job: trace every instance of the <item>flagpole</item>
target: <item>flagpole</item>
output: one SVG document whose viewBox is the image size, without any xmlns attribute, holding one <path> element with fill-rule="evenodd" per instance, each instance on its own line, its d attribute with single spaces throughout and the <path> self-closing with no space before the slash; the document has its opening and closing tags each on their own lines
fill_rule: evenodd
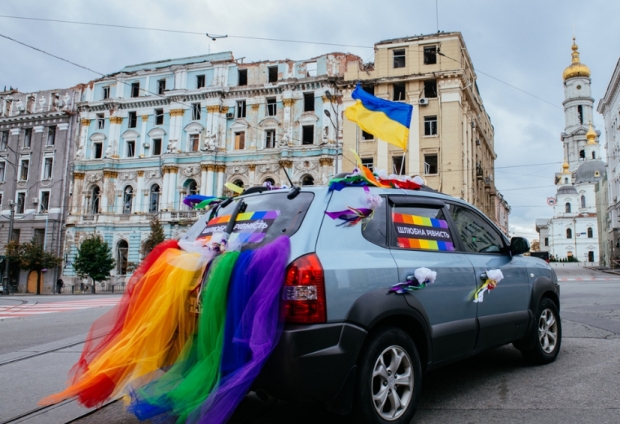
<svg viewBox="0 0 620 424">
<path fill-rule="evenodd" d="M 407 149 L 403 149 L 403 156 L 401 161 L 401 165 L 399 173 L 399 175 L 403 175 L 403 170 L 406 158 Z"/>
</svg>

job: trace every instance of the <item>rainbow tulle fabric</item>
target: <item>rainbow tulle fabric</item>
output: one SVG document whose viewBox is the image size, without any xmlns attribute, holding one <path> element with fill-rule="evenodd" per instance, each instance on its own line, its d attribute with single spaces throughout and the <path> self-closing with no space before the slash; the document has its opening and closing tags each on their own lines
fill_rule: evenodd
<svg viewBox="0 0 620 424">
<path fill-rule="evenodd" d="M 176 242 L 165 242 L 155 248 L 136 270 L 119 305 L 93 324 L 80 359 L 70 372 L 69 386 L 63 391 L 43 399 L 41 405 L 51 404 L 76 396 L 81 404 L 88 407 L 97 406 L 116 396 L 129 394 L 129 410 L 142 420 L 157 417 L 176 417 L 178 423 L 223 423 L 228 419 L 247 392 L 278 340 L 280 335 L 279 302 L 290 246 L 288 237 L 281 237 L 256 250 L 226 252 L 209 261 L 199 254 L 181 251 Z M 193 314 L 189 308 L 189 298 L 200 289 L 200 315 Z"/>
</svg>

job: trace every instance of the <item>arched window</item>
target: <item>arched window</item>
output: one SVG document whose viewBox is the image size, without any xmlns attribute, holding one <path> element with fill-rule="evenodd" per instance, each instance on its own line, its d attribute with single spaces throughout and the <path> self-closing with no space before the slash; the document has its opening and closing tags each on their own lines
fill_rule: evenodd
<svg viewBox="0 0 620 424">
<path fill-rule="evenodd" d="M 275 181 L 271 178 L 266 178 L 263 182 L 264 185 L 267 185 L 267 183 L 272 186 L 275 186 Z"/>
<path fill-rule="evenodd" d="M 572 231 L 569 227 L 566 231 L 566 237 L 567 239 L 571 239 L 572 237 Z"/>
<path fill-rule="evenodd" d="M 187 180 L 185 184 L 187 195 L 191 195 L 198 194 L 197 183 L 195 180 L 191 179 L 189 180 Z"/>
<path fill-rule="evenodd" d="M 568 184 L 568 178 L 565 178 L 564 181 L 565 184 Z"/>
<path fill-rule="evenodd" d="M 571 205 L 568 201 L 565 205 L 565 212 L 567 213 L 571 213 Z"/>
<path fill-rule="evenodd" d="M 549 241 L 548 237 L 545 237 L 544 242 L 544 246 L 549 246 Z"/>
<path fill-rule="evenodd" d="M 578 105 L 577 109 L 578 111 L 579 124 L 583 124 L 583 107 L 582 105 Z"/>
<path fill-rule="evenodd" d="M 244 188 L 244 184 L 242 180 L 237 180 L 233 181 L 233 183 L 234 184 L 241 188 Z"/>
<path fill-rule="evenodd" d="M 594 151 L 592 153 L 592 159 L 596 159 L 596 155 Z"/>
<path fill-rule="evenodd" d="M 125 214 L 131 214 L 132 209 L 133 193 L 133 188 L 130 186 L 126 186 L 124 190 L 123 197 L 123 209 L 122 213 Z"/>
<path fill-rule="evenodd" d="M 159 204 L 160 193 L 160 189 L 159 185 L 155 184 L 153 185 L 152 185 L 150 189 L 149 206 L 149 211 L 150 213 L 154 213 L 158 212 Z"/>
<path fill-rule="evenodd" d="M 579 153 L 580 160 L 581 159 L 585 159 L 586 155 L 585 156 L 585 152 L 584 150 L 580 150 Z"/>
<path fill-rule="evenodd" d="M 587 232 L 587 237 L 589 238 L 593 238 L 593 231 L 592 227 L 588 227 Z"/>
<path fill-rule="evenodd" d="M 94 186 L 91 193 L 91 208 L 90 213 L 94 215 L 99 213 L 100 192 L 100 188 L 98 186 Z"/>
<path fill-rule="evenodd" d="M 120 240 L 117 245 L 117 275 L 126 275 L 127 271 L 128 257 L 128 244 L 126 240 Z"/>
<path fill-rule="evenodd" d="M 312 176 L 308 175 L 307 175 L 303 177 L 302 181 L 302 185 L 305 186 L 310 186 L 314 185 L 314 179 Z"/>
<path fill-rule="evenodd" d="M 581 198 L 581 208 L 585 208 L 586 206 L 586 200 L 585 195 L 582 195 Z"/>
</svg>

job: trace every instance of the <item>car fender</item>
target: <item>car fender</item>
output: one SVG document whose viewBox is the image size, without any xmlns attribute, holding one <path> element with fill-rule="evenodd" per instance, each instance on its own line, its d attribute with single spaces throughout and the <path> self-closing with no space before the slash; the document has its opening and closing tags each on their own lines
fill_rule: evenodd
<svg viewBox="0 0 620 424">
<path fill-rule="evenodd" d="M 559 286 L 554 283 L 551 279 L 545 276 L 539 276 L 533 281 L 529 309 L 530 318 L 528 328 L 525 337 L 521 340 L 515 343 L 515 346 L 520 349 L 529 349 L 536 345 L 536 335 L 535 328 L 537 324 L 536 321 L 536 313 L 540 302 L 543 296 L 547 295 L 555 302 L 559 312 L 560 307 L 559 300 Z"/>
</svg>

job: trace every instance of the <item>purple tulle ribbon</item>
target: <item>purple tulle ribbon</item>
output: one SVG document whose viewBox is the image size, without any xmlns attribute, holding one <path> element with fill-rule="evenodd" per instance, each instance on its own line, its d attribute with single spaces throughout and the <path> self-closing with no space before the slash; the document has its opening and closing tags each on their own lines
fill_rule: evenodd
<svg viewBox="0 0 620 424">
<path fill-rule="evenodd" d="M 326 215 L 333 219 L 339 219 L 343 220 L 345 225 L 354 225 L 361 221 L 362 219 L 371 217 L 374 211 L 373 209 L 367 208 L 359 208 L 347 207 L 349 209 L 335 212 L 324 211 Z"/>
<path fill-rule="evenodd" d="M 184 196 L 183 203 L 186 205 L 191 207 L 195 204 L 202 202 L 206 200 L 214 198 L 214 196 L 210 196 L 195 194 L 192 195 Z"/>
</svg>

